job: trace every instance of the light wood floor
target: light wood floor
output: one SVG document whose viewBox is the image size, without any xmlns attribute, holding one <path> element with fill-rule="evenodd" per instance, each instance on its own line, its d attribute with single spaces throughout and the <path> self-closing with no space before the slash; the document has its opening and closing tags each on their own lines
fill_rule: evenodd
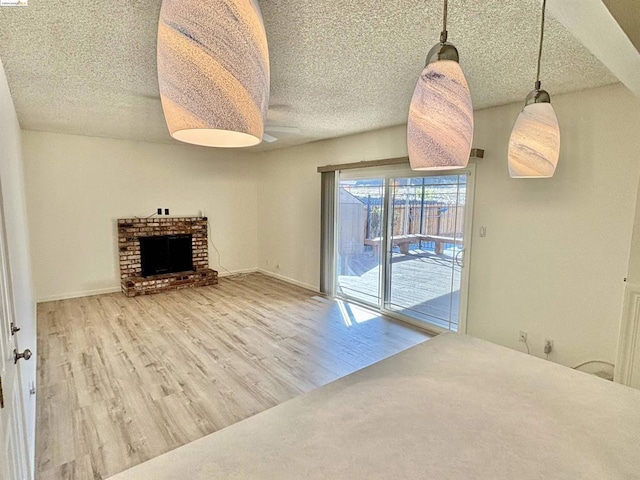
<svg viewBox="0 0 640 480">
<path fill-rule="evenodd" d="M 257 273 L 244 276 L 222 279 L 219 285 L 131 299 L 119 293 L 45 303 L 38 305 L 38 382 L 36 464 L 37 480 L 102 479 L 199 438 L 426 340 L 429 336 L 413 328 L 318 296 L 308 291 Z"/>
</svg>

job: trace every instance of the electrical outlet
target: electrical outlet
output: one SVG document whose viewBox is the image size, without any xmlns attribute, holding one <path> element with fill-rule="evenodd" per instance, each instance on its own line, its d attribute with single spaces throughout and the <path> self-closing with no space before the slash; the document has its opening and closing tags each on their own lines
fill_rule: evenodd
<svg viewBox="0 0 640 480">
<path fill-rule="evenodd" d="M 527 341 L 528 336 L 527 332 L 521 331 L 520 330 L 519 337 L 519 342 L 526 343 Z"/>
<path fill-rule="evenodd" d="M 167 215 L 169 215 L 170 210 L 167 208 L 164 209 L 164 214 Z"/>
<path fill-rule="evenodd" d="M 157 208 L 157 215 L 162 215 L 162 208 Z"/>
<path fill-rule="evenodd" d="M 545 342 L 544 348 L 544 352 L 545 354 L 549 354 L 552 351 L 553 347 L 553 340 L 551 339 L 546 339 Z"/>
<path fill-rule="evenodd" d="M 486 237 L 486 228 L 485 226 L 481 226 L 480 229 L 479 236 L 483 238 Z"/>
</svg>

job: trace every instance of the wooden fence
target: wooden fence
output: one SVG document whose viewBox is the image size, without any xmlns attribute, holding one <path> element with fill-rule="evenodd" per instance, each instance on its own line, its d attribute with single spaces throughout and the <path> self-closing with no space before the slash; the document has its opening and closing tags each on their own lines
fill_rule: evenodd
<svg viewBox="0 0 640 480">
<path fill-rule="evenodd" d="M 465 207 L 440 203 L 434 204 L 430 203 L 423 206 L 417 205 L 395 205 L 392 213 L 393 217 L 393 235 L 421 234 L 451 237 L 461 237 L 464 227 Z M 382 208 L 378 206 L 370 206 L 368 209 L 365 204 L 364 209 L 365 226 L 365 239 L 371 239 L 381 236 L 382 214 Z"/>
</svg>

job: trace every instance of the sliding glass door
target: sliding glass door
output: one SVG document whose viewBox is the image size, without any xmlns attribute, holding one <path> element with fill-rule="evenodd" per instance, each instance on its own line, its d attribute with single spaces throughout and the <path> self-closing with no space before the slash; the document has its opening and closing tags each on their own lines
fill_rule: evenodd
<svg viewBox="0 0 640 480">
<path fill-rule="evenodd" d="M 388 293 L 385 307 L 421 321 L 425 321 L 449 330 L 457 331 L 459 322 L 459 301 L 464 250 L 464 215 L 466 195 L 467 174 L 408 178 L 395 178 L 390 186 L 390 241 L 386 260 L 388 265 L 387 271 Z"/>
<path fill-rule="evenodd" d="M 471 206 L 466 200 L 471 197 L 473 169 L 458 172 L 425 176 L 409 171 L 396 169 L 379 175 L 367 177 L 365 172 L 341 174 L 337 180 L 336 225 L 336 294 L 377 308 L 384 312 L 415 322 L 424 322 L 435 327 L 455 331 L 464 330 L 464 322 L 468 276 L 465 261 L 468 256 L 471 213 Z"/>
<path fill-rule="evenodd" d="M 336 287 L 339 294 L 376 307 L 380 306 L 382 297 L 381 278 L 380 273 L 382 256 L 380 255 L 384 222 L 385 178 L 371 178 L 362 180 L 339 180 L 337 207 L 336 276 Z"/>
</svg>

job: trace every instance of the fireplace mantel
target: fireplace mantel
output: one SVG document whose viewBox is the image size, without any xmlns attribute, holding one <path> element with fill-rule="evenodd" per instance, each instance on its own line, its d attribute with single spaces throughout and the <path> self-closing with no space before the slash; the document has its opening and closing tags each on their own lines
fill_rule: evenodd
<svg viewBox="0 0 640 480">
<path fill-rule="evenodd" d="M 208 268 L 208 234 L 207 227 L 208 219 L 204 217 L 154 217 L 150 218 L 125 218 L 117 220 L 118 232 L 118 246 L 122 291 L 128 296 L 142 295 L 189 287 L 217 284 L 218 272 Z M 140 237 L 146 237 L 166 235 L 180 235 L 187 234 L 192 235 L 193 271 L 143 277 L 140 253 Z"/>
</svg>

